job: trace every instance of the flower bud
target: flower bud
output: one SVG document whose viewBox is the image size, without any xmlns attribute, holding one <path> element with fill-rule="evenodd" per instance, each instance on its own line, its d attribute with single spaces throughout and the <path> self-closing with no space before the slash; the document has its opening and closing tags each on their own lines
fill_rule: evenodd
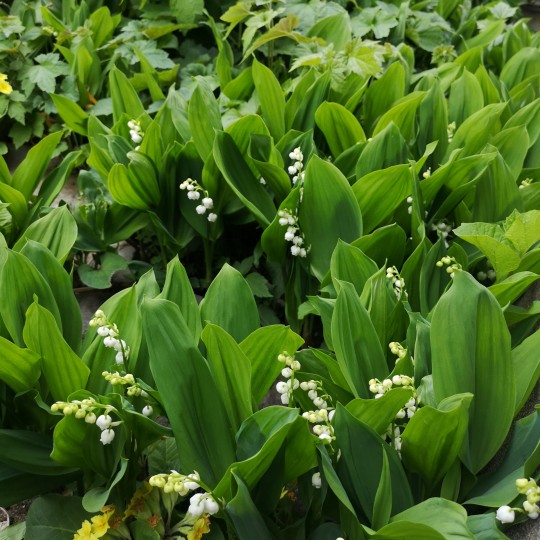
<svg viewBox="0 0 540 540">
<path fill-rule="evenodd" d="M 322 482 L 320 472 L 317 472 L 312 475 L 312 484 L 314 488 L 318 489 L 322 488 L 321 487 Z"/>
</svg>

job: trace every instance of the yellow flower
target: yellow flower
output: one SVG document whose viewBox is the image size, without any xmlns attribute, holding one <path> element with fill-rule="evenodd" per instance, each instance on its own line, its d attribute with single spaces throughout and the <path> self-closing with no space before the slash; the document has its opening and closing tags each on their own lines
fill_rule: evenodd
<svg viewBox="0 0 540 540">
<path fill-rule="evenodd" d="M 207 515 L 206 517 L 200 517 L 195 523 L 192 529 L 188 533 L 187 540 L 201 540 L 202 536 L 210 531 L 210 526 L 209 528 L 210 520 Z"/>
<path fill-rule="evenodd" d="M 92 521 L 93 532 L 98 539 L 104 536 L 109 528 L 108 519 L 109 521 L 110 514 L 103 514 L 92 517 L 91 521 Z"/>
<path fill-rule="evenodd" d="M 92 525 L 89 520 L 85 520 L 82 524 L 80 529 L 74 534 L 73 540 L 98 540 L 99 537 L 94 534 Z"/>
<path fill-rule="evenodd" d="M 7 80 L 7 75 L 2 73 L 0 73 L 0 93 L 2 93 L 8 95 L 12 93 L 13 89 L 9 82 Z"/>
</svg>

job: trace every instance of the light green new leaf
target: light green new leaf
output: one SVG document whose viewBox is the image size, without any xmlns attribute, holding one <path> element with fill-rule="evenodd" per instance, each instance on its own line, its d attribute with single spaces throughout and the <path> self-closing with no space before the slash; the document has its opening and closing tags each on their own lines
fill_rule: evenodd
<svg viewBox="0 0 540 540">
<path fill-rule="evenodd" d="M 27 311 L 25 328 L 23 334 L 26 345 L 41 357 L 42 372 L 52 395 L 53 399 L 65 401 L 72 392 L 85 388 L 89 376 L 90 370 L 68 345 L 64 339 L 53 317 L 49 311 L 37 303 L 33 303 Z"/>
<path fill-rule="evenodd" d="M 11 214 L 15 225 L 19 226 L 26 216 L 28 210 L 27 201 L 22 193 L 8 184 L 6 183 L 0 182 L 0 201 L 9 204 L 7 208 Z"/>
<path fill-rule="evenodd" d="M 207 349 L 207 357 L 209 366 L 217 385 L 220 389 L 226 411 L 231 425 L 236 433 L 244 420 L 252 414 L 251 397 L 251 365 L 250 361 L 232 337 L 220 327 L 213 324 L 207 324 L 202 333 L 201 337 Z"/>
<path fill-rule="evenodd" d="M 252 71 L 253 79 L 261 107 L 262 116 L 266 123 L 271 134 L 276 142 L 282 138 L 285 132 L 285 100 L 283 91 L 277 79 L 272 71 L 254 58 L 252 65 Z"/>
<path fill-rule="evenodd" d="M 230 265 L 225 264 L 211 284 L 207 291 L 205 296 L 200 305 L 201 321 L 218 325 L 225 330 L 238 342 L 244 339 L 252 332 L 259 328 L 260 324 L 258 309 L 249 285 L 240 273 Z M 242 306 L 241 311 L 236 308 Z"/>
<path fill-rule="evenodd" d="M 360 124 L 354 115 L 344 107 L 338 103 L 328 102 L 323 102 L 318 108 L 315 114 L 315 121 L 318 127 L 323 133 L 330 148 L 332 155 L 336 158 L 346 150 L 358 143 L 365 142 L 366 138 L 365 134 Z"/>
<path fill-rule="evenodd" d="M 64 262 L 69 254 L 77 238 L 77 225 L 73 216 L 69 210 L 68 206 L 63 206 L 53 209 L 46 215 L 30 225 L 16 243 L 13 249 L 21 252 L 27 240 L 32 240 L 41 244 L 49 250 L 60 263 Z"/>
<path fill-rule="evenodd" d="M 456 271 L 451 288 L 441 298 L 433 312 L 431 328 L 431 339 L 434 395 L 438 402 L 456 394 L 469 392 L 475 395 L 470 410 L 468 436 L 460 454 L 462 460 L 473 473 L 478 472 L 493 456 L 502 443 L 511 425 L 515 400 L 515 386 L 510 347 L 510 335 L 506 325 L 501 307 L 491 293 L 464 271 Z M 493 412 L 486 416 L 488 410 Z"/>
<path fill-rule="evenodd" d="M 540 210 L 531 210 L 524 213 L 520 213 L 515 210 L 505 221 L 503 225 L 505 238 L 509 239 L 517 250 L 523 254 L 533 245 L 540 241 Z"/>
<path fill-rule="evenodd" d="M 360 178 L 353 184 L 352 189 L 362 213 L 364 231 L 370 232 L 390 218 L 399 205 L 403 204 L 407 196 L 411 194 L 411 185 L 412 177 L 409 165 L 397 165 L 372 172 Z"/>
<path fill-rule="evenodd" d="M 114 67 L 110 70 L 109 81 L 110 91 L 112 99 L 113 117 L 115 123 L 119 122 L 124 114 L 128 115 L 130 119 L 138 119 L 142 116 L 147 117 L 145 110 L 136 91 L 125 75 L 118 68 Z"/>
<path fill-rule="evenodd" d="M 49 165 L 54 151 L 62 138 L 63 133 L 60 130 L 45 137 L 29 151 L 25 158 L 16 169 L 13 175 L 12 182 L 12 187 L 16 189 L 22 193 L 26 200 L 30 200 L 31 196 Z"/>
<path fill-rule="evenodd" d="M 464 120 L 484 107 L 484 101 L 481 87 L 479 82 L 473 74 L 465 70 L 460 78 L 459 78 L 452 83 L 448 105 L 448 122 L 455 122 L 457 126 L 460 126 Z"/>
<path fill-rule="evenodd" d="M 273 325 L 260 328 L 254 331 L 240 343 L 240 348 L 249 359 L 251 363 L 251 390 L 256 406 L 260 403 L 284 366 L 276 359 L 284 350 L 292 356 L 305 341 L 287 326 L 279 325 Z"/>
<path fill-rule="evenodd" d="M 369 380 L 373 378 L 383 379 L 388 373 L 388 369 L 385 357 L 375 329 L 367 311 L 361 302 L 353 285 L 346 282 L 340 282 L 340 289 L 332 318 L 332 338 L 337 360 L 348 383 L 355 396 L 366 398 L 370 397 L 369 386 Z"/>
<path fill-rule="evenodd" d="M 333 165 L 313 155 L 308 164 L 305 175 L 303 199 L 299 215 L 300 226 L 305 235 L 307 246 L 311 247 L 308 255 L 311 269 L 318 279 L 322 280 L 329 268 L 331 256 L 339 238 L 349 243 L 361 236 L 362 232 L 362 217 L 360 209 L 348 182 L 341 172 Z M 335 219 L 338 214 L 340 219 Z"/>
<path fill-rule="evenodd" d="M 76 133 L 86 136 L 88 135 L 87 128 L 87 124 L 89 116 L 77 103 L 62 95 L 50 94 L 51 98 L 58 112 L 62 119 L 70 129 Z"/>
<path fill-rule="evenodd" d="M 2 359 L 0 362 L 0 379 L 4 382 L 16 392 L 22 392 L 33 387 L 39 377 L 41 372 L 39 356 L 34 352 L 28 349 L 21 348 L 4 338 L 0 336 L 0 356 Z"/>
<path fill-rule="evenodd" d="M 150 366 L 168 418 L 170 422 L 178 445 L 180 462 L 182 471 L 190 471 L 197 470 L 205 483 L 211 487 L 216 485 L 235 458 L 234 443 L 234 433 L 230 426 L 219 390 L 206 361 L 197 348 L 190 331 L 182 317 L 178 306 L 165 300 L 153 300 L 145 299 L 142 305 L 143 326 L 147 340 L 150 360 Z"/>
<path fill-rule="evenodd" d="M 537 383 L 540 376 L 540 356 L 538 352 L 540 349 L 540 330 L 536 330 L 532 335 L 527 338 L 519 345 L 512 350 L 512 362 L 514 370 L 516 389 L 514 412 L 516 414 L 521 410 Z"/>
<path fill-rule="evenodd" d="M 473 398 L 472 394 L 461 394 L 452 396 L 441 401 L 437 408 L 426 406 L 419 409 L 409 421 L 402 435 L 402 458 L 407 470 L 420 474 L 428 486 L 432 488 L 441 480 L 457 458 L 467 432 L 468 424 L 468 409 Z"/>
</svg>

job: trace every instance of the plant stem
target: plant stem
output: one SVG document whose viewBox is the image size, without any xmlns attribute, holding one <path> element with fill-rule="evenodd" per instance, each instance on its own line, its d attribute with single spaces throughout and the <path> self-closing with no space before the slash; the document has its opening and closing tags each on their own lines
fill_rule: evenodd
<svg viewBox="0 0 540 540">
<path fill-rule="evenodd" d="M 214 243 L 209 240 L 205 238 L 204 241 L 204 248 L 205 270 L 205 283 L 207 288 L 209 287 L 213 277 L 212 270 L 212 264 L 214 247 Z"/>
</svg>

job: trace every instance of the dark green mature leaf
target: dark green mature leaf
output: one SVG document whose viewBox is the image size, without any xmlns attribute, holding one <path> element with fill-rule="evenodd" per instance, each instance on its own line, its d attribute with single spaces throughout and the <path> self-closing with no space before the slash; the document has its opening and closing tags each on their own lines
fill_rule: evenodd
<svg viewBox="0 0 540 540">
<path fill-rule="evenodd" d="M 22 392 L 34 386 L 39 378 L 41 372 L 39 356 L 34 352 L 28 349 L 21 348 L 4 338 L 0 336 L 0 355 L 2 359 L 0 363 L 0 379 L 4 382 L 16 392 Z"/>
<path fill-rule="evenodd" d="M 198 350 L 192 336 L 176 304 L 163 300 L 155 300 L 145 299 L 142 306 L 143 326 L 147 340 L 150 359 L 150 366 L 168 418 L 171 424 L 178 446 L 182 472 L 189 473 L 197 469 L 205 483 L 211 487 L 216 485 L 235 458 L 234 443 L 234 433 L 228 421 L 221 396 L 207 363 Z"/>
<path fill-rule="evenodd" d="M 332 338 L 337 360 L 348 383 L 355 396 L 366 398 L 370 397 L 369 386 L 369 380 L 373 378 L 383 379 L 388 373 L 386 361 L 379 339 L 366 309 L 361 302 L 352 284 L 345 282 L 340 282 L 340 288 L 332 319 Z"/>
<path fill-rule="evenodd" d="M 345 408 L 338 404 L 335 416 L 333 421 L 337 445 L 341 452 L 341 456 L 337 466 L 337 472 L 357 511 L 361 511 L 371 523 L 373 516 L 375 498 L 382 473 L 383 461 L 383 453 L 385 453 L 389 463 L 391 484 L 392 499 L 386 503 L 391 506 L 391 515 L 409 508 L 413 503 L 411 491 L 404 471 L 396 451 L 386 444 L 376 432 L 350 414 Z"/>
<path fill-rule="evenodd" d="M 55 257 L 62 263 L 65 261 L 73 246 L 77 237 L 77 227 L 76 222 L 66 205 L 51 210 L 46 216 L 37 220 L 31 225 L 26 230 L 14 246 L 14 251 L 21 251 L 28 240 L 32 240 L 41 244 L 50 250 Z"/>
<path fill-rule="evenodd" d="M 392 498 L 392 485 L 390 475 L 390 469 L 387 454 L 383 451 L 383 459 L 381 475 L 374 501 L 373 507 L 372 526 L 373 529 L 378 529 L 387 524 L 390 518 L 392 506 L 388 503 Z"/>
<path fill-rule="evenodd" d="M 473 398 L 472 394 L 461 394 L 449 397 L 440 402 L 437 409 L 427 406 L 420 408 L 410 420 L 402 434 L 402 458 L 407 470 L 420 474 L 428 486 L 433 487 L 441 480 L 457 458 L 467 432 L 468 424 L 468 409 Z"/>
<path fill-rule="evenodd" d="M 304 192 L 299 214 L 300 226 L 305 235 L 307 245 L 311 247 L 309 258 L 311 269 L 316 277 L 321 281 L 329 268 L 331 255 L 339 238 L 349 243 L 361 236 L 362 232 L 362 218 L 360 210 L 349 183 L 339 170 L 331 164 L 313 155 L 308 164 L 305 175 Z M 336 214 L 340 216 L 339 220 L 335 219 Z"/>
<path fill-rule="evenodd" d="M 365 232 L 371 232 L 379 225 L 388 220 L 399 206 L 404 203 L 407 196 L 411 194 L 412 187 L 411 183 L 412 179 L 409 165 L 397 165 L 367 174 L 354 183 L 352 189 L 361 210 Z"/>
<path fill-rule="evenodd" d="M 201 320 L 221 326 L 238 342 L 244 339 L 252 332 L 259 328 L 260 322 L 257 307 L 250 287 L 241 274 L 235 269 L 226 263 L 211 284 L 200 306 Z M 237 306 L 243 306 L 240 312 Z"/>
<path fill-rule="evenodd" d="M 226 411 L 231 425 L 236 433 L 242 422 L 252 414 L 251 383 L 251 366 L 250 361 L 232 337 L 220 327 L 213 324 L 207 324 L 202 333 L 201 338 L 207 349 L 207 357 L 209 366 L 217 385 L 220 389 Z"/>
<path fill-rule="evenodd" d="M 237 196 L 252 213 L 260 224 L 267 228 L 277 212 L 271 197 L 252 172 L 230 134 L 221 131 L 215 133 L 213 155 L 217 165 L 228 184 Z"/>
<path fill-rule="evenodd" d="M 284 350 L 292 356 L 305 341 L 287 326 L 279 325 L 272 325 L 257 329 L 244 339 L 240 344 L 241 349 L 251 362 L 251 390 L 255 404 L 259 404 L 284 366 L 276 359 Z"/>
<path fill-rule="evenodd" d="M 510 337 L 501 308 L 491 293 L 464 271 L 456 271 L 452 287 L 441 298 L 433 312 L 431 330 L 431 341 L 434 391 L 437 402 L 456 394 L 468 392 L 474 394 L 474 400 L 470 408 L 468 438 L 459 456 L 473 473 L 478 472 L 494 455 L 504 440 L 512 421 L 515 398 L 515 386 L 510 347 Z M 486 415 L 485 410 L 497 411 L 495 415 Z"/>
<path fill-rule="evenodd" d="M 536 330 L 532 335 L 527 338 L 519 345 L 512 350 L 512 361 L 514 370 L 516 389 L 514 412 L 516 415 L 525 404 L 531 393 L 537 383 L 540 376 L 540 355 L 537 354 L 540 349 L 540 330 Z"/>
<path fill-rule="evenodd" d="M 29 348 L 41 356 L 41 368 L 49 389 L 54 400 L 66 400 L 71 393 L 85 388 L 89 375 L 90 370 L 68 345 L 64 339 L 53 316 L 48 310 L 37 303 L 33 303 L 29 308 L 26 315 L 26 322 L 23 333 L 25 342 Z"/>
<path fill-rule="evenodd" d="M 95 289 L 106 289 L 111 287 L 114 274 L 119 271 L 124 270 L 128 268 L 128 264 L 126 260 L 118 254 L 110 252 L 106 252 L 100 258 L 100 267 L 96 269 L 87 264 L 80 265 L 78 269 L 80 280 L 86 285 Z"/>
<path fill-rule="evenodd" d="M 508 538 L 498 527 L 498 521 L 495 516 L 494 511 L 493 513 L 468 516 L 467 521 L 467 525 L 474 535 L 476 540 L 508 540 Z"/>
<path fill-rule="evenodd" d="M 26 532 L 25 536 L 26 540 L 72 540 L 76 532 L 81 526 L 82 522 L 86 519 L 90 519 L 91 515 L 84 510 L 82 506 L 82 500 L 78 497 L 67 497 L 59 495 L 47 495 L 37 499 L 30 508 L 26 524 Z"/>
</svg>

